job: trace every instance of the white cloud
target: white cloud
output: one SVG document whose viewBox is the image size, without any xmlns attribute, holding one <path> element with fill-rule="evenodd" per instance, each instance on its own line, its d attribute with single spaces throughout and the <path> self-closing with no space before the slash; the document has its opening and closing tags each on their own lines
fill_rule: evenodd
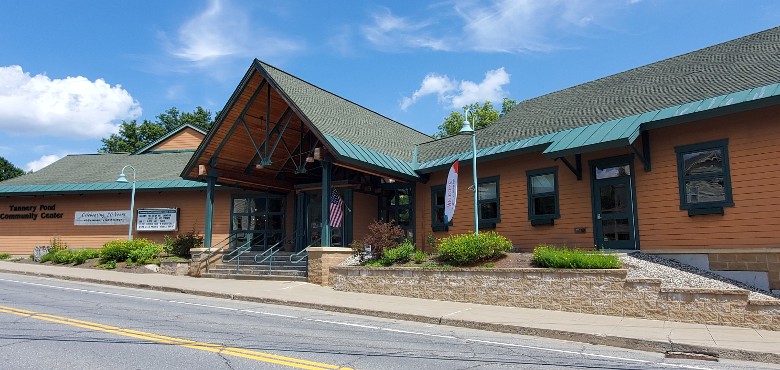
<svg viewBox="0 0 780 370">
<path fill-rule="evenodd" d="M 49 165 L 50 164 L 55 162 L 65 156 L 63 155 L 45 155 L 34 161 L 29 162 L 25 164 L 24 169 L 26 171 L 37 171 Z"/>
<path fill-rule="evenodd" d="M 373 24 L 362 27 L 363 36 L 371 43 L 382 49 L 389 50 L 395 50 L 407 48 L 426 48 L 434 50 L 448 50 L 450 47 L 450 43 L 432 35 L 428 30 L 433 26 L 429 21 L 412 22 L 407 18 L 394 16 L 389 9 L 385 8 L 373 14 L 372 13 Z"/>
<path fill-rule="evenodd" d="M 374 23 L 363 27 L 363 36 L 374 45 L 384 50 L 401 50 L 411 48 L 422 48 L 447 51 L 472 51 L 522 53 L 527 52 L 546 52 L 567 46 L 561 40 L 567 36 L 581 34 L 585 29 L 589 32 L 620 11 L 640 1 L 638 0 L 456 0 L 452 8 L 426 12 L 422 19 L 394 15 L 388 10 L 371 15 Z"/>
<path fill-rule="evenodd" d="M 119 85 L 111 86 L 102 79 L 91 81 L 84 77 L 67 77 L 63 79 L 52 79 L 42 74 L 32 76 L 24 71 L 20 65 L 0 67 L 0 131 L 18 134 L 27 134 L 87 138 L 101 138 L 117 132 L 118 126 L 117 120 L 137 118 L 142 112 L 140 105 L 130 94 Z"/>
<path fill-rule="evenodd" d="M 218 0 L 211 0 L 208 8 L 183 24 L 177 32 L 177 40 L 169 48 L 170 54 L 183 61 L 202 67 L 207 67 L 226 59 L 237 58 L 255 57 L 254 53 L 260 52 L 264 54 L 259 57 L 266 58 L 291 52 L 302 49 L 302 44 L 266 29 L 253 29 L 246 12 L 234 9 L 228 1 Z"/>
<path fill-rule="evenodd" d="M 495 102 L 500 102 L 507 94 L 503 87 L 510 83 L 510 75 L 502 68 L 487 71 L 483 80 L 478 83 L 470 81 L 458 81 L 451 79 L 445 75 L 429 74 L 424 78 L 419 89 L 414 92 L 410 97 L 403 97 L 400 104 L 401 109 L 405 111 L 410 106 L 415 103 L 421 98 L 430 95 L 437 95 L 438 102 L 450 108 L 459 109 L 469 104 L 488 101 Z"/>
<path fill-rule="evenodd" d="M 431 73 L 424 78 L 419 89 L 414 92 L 411 97 L 403 97 L 401 104 L 401 109 L 405 110 L 420 98 L 432 94 L 437 94 L 440 101 L 449 93 L 457 88 L 457 82 L 450 79 L 445 75 L 439 75 Z"/>
<path fill-rule="evenodd" d="M 485 77 L 482 82 L 476 83 L 469 81 L 461 81 L 459 89 L 459 94 L 452 97 L 451 103 L 451 107 L 459 108 L 466 105 L 477 102 L 483 102 L 487 101 L 498 102 L 502 100 L 508 93 L 502 87 L 510 82 L 510 76 L 502 67 L 498 69 L 486 72 Z"/>
</svg>

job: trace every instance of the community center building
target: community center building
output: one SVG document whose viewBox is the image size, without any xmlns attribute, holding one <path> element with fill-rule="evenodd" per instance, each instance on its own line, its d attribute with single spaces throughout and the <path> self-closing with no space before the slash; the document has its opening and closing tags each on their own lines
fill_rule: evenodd
<svg viewBox="0 0 780 370">
<path fill-rule="evenodd" d="M 149 187 L 138 200 L 139 208 L 179 208 L 179 230 L 201 228 L 209 246 L 228 239 L 230 248 L 245 246 L 250 250 L 283 249 L 292 253 L 305 253 L 307 248 L 345 246 L 364 235 L 372 220 L 395 220 L 419 248 L 430 250 L 429 237 L 474 231 L 474 205 L 480 230 L 494 230 L 510 239 L 518 250 L 529 251 L 541 243 L 608 250 L 636 250 L 668 256 L 773 290 L 780 290 L 780 196 L 774 180 L 780 179 L 780 28 L 774 28 L 524 101 L 488 128 L 437 140 L 258 60 L 253 62 L 211 129 L 193 153 L 156 153 L 156 149 L 131 155 L 70 156 L 37 173 L 0 183 L 0 203 L 4 214 L 63 212 L 60 219 L 0 219 L 0 249 L 23 253 L 57 233 L 72 245 L 95 246 L 99 239 L 121 237 L 121 226 L 75 226 L 74 214 L 79 211 L 118 210 L 128 201 L 127 186 L 112 182 L 123 162 L 137 160 L 139 176 L 160 164 L 154 156 L 183 156 L 170 187 Z M 43 175 L 82 158 L 113 162 L 111 173 L 62 177 Z M 456 160 L 460 169 L 456 211 L 451 220 L 444 219 L 446 175 Z M 478 200 L 468 188 L 472 183 L 472 160 L 476 154 Z"/>
</svg>

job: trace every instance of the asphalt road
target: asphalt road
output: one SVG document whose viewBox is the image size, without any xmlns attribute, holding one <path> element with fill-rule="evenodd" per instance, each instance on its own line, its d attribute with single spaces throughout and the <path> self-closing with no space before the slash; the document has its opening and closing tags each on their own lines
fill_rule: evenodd
<svg viewBox="0 0 780 370">
<path fill-rule="evenodd" d="M 281 369 L 286 368 L 321 369 L 564 369 L 777 369 L 777 365 L 723 360 L 716 362 L 665 358 L 660 354 L 532 337 L 286 307 L 50 279 L 0 273 L 0 369 Z"/>
</svg>

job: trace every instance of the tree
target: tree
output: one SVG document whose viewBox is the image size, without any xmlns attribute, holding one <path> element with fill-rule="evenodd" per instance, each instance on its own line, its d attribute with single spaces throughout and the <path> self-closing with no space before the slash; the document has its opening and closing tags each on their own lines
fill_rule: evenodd
<svg viewBox="0 0 780 370">
<path fill-rule="evenodd" d="M 213 123 L 213 120 L 211 112 L 198 105 L 193 112 L 179 112 L 176 107 L 172 107 L 156 117 L 159 123 L 169 132 L 184 124 L 189 124 L 200 128 L 206 131 L 210 129 Z"/>
<path fill-rule="evenodd" d="M 139 125 L 136 120 L 128 122 L 122 121 L 119 134 L 113 134 L 107 138 L 101 139 L 103 145 L 98 152 L 108 153 L 133 152 L 148 145 L 184 124 L 189 124 L 208 131 L 213 124 L 214 120 L 210 111 L 199 106 L 192 112 L 186 112 L 182 113 L 175 107 L 170 108 L 156 117 L 158 121 L 154 122 L 145 120 Z"/>
<path fill-rule="evenodd" d="M 0 156 L 0 181 L 8 180 L 9 179 L 20 176 L 26 174 L 23 170 L 15 166 L 4 158 Z"/>
<path fill-rule="evenodd" d="M 108 138 L 101 139 L 103 145 L 98 152 L 107 153 L 133 152 L 157 140 L 166 134 L 167 132 L 163 126 L 159 124 L 145 120 L 139 125 L 135 119 L 129 122 L 123 121 L 121 122 L 119 134 L 113 134 Z"/>
<path fill-rule="evenodd" d="M 476 129 L 481 129 L 489 126 L 496 122 L 500 116 L 502 117 L 517 106 L 517 102 L 508 98 L 504 98 L 502 104 L 502 108 L 500 112 L 494 108 L 490 101 L 486 101 L 482 104 L 478 103 L 474 103 L 463 107 L 463 110 L 470 109 L 469 119 L 471 120 L 472 126 Z M 452 111 L 450 114 L 438 128 L 439 131 L 433 135 L 436 138 L 442 138 L 458 134 L 463 125 L 464 117 L 462 113 L 458 111 Z"/>
</svg>

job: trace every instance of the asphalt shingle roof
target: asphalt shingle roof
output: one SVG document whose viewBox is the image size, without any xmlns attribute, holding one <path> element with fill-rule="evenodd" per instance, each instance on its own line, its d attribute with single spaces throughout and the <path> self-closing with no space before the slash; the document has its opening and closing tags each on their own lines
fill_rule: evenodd
<svg viewBox="0 0 780 370">
<path fill-rule="evenodd" d="M 130 188 L 129 184 L 116 183 L 115 181 L 123 167 L 128 164 L 134 166 L 136 170 L 137 187 L 172 188 L 199 186 L 206 186 L 202 183 L 184 180 L 180 176 L 180 172 L 192 155 L 192 152 L 174 152 L 172 153 L 152 153 L 140 155 L 120 154 L 103 154 L 69 155 L 36 172 L 0 182 L 0 194 L 7 192 L 20 192 L 25 187 L 42 191 L 71 191 L 117 189 Z M 128 169 L 125 173 L 129 181 L 132 181 L 132 170 Z"/>
<path fill-rule="evenodd" d="M 780 26 L 730 41 L 657 62 L 535 98 L 520 102 L 516 108 L 493 125 L 477 132 L 477 144 L 481 149 L 523 139 L 629 116 L 739 91 L 780 82 Z M 419 150 L 419 161 L 423 162 L 463 152 L 470 148 L 470 136 L 455 136 L 422 144 Z"/>
<path fill-rule="evenodd" d="M 409 162 L 412 160 L 415 145 L 432 140 L 430 136 L 413 129 L 318 87 L 267 64 L 257 61 L 260 66 L 321 133 Z"/>
</svg>

